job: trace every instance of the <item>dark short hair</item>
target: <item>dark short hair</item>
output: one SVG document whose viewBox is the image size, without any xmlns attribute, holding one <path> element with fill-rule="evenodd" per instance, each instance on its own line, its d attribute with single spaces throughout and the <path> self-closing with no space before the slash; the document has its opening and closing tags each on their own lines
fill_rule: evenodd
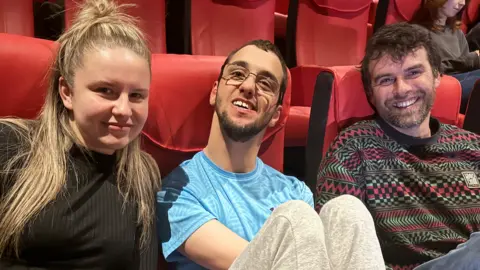
<svg viewBox="0 0 480 270">
<path fill-rule="evenodd" d="M 395 61 L 401 61 L 410 53 L 418 49 L 423 48 L 426 50 L 429 63 L 432 69 L 433 75 L 436 76 L 442 73 L 441 59 L 438 47 L 432 39 L 429 31 L 421 26 L 402 22 L 383 26 L 370 38 L 367 44 L 365 55 L 362 61 L 361 66 L 362 80 L 365 91 L 368 97 L 372 94 L 372 80 L 369 68 L 371 62 L 379 59 L 385 55 L 390 56 Z"/>
<path fill-rule="evenodd" d="M 279 96 L 278 100 L 277 105 L 281 105 L 283 103 L 283 99 L 285 94 L 288 82 L 288 68 L 286 64 L 280 51 L 274 44 L 267 40 L 253 40 L 244 44 L 238 48 L 230 52 L 222 66 L 219 74 L 218 81 L 220 81 L 225 67 L 230 61 L 231 59 L 238 51 L 247 46 L 252 45 L 267 52 L 273 52 L 277 56 L 280 61 L 282 66 L 283 76 L 280 86 L 279 92 Z"/>
</svg>

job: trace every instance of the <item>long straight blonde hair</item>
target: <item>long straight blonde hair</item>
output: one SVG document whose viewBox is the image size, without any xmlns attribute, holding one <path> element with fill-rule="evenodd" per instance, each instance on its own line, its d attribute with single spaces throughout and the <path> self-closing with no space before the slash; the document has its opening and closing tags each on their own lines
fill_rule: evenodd
<svg viewBox="0 0 480 270">
<path fill-rule="evenodd" d="M 13 253 L 18 256 L 21 235 L 29 224 L 46 205 L 55 200 L 63 191 L 67 175 L 67 155 L 73 145 L 77 144 L 88 153 L 69 123 L 70 112 L 64 107 L 59 92 L 59 78 L 63 76 L 69 86 L 72 87 L 76 69 L 81 66 L 85 53 L 103 47 L 123 47 L 131 50 L 148 61 L 151 68 L 151 55 L 145 37 L 133 18 L 123 12 L 124 5 L 117 5 L 111 0 L 85 0 L 73 24 L 58 40 L 58 50 L 50 76 L 50 83 L 45 102 L 39 115 L 36 120 L 26 120 L 13 118 L 0 120 L 0 122 L 9 125 L 23 142 L 18 145 L 7 145 L 8 149 L 0 149 L 0 154 L 14 147 L 17 154 L 0 171 L 0 184 L 12 183 L 0 201 L 0 256 Z M 134 202 L 138 208 L 137 223 L 142 229 L 140 240 L 141 246 L 145 246 L 152 236 L 154 217 L 155 192 L 160 188 L 160 173 L 157 165 L 151 156 L 141 151 L 139 136 L 122 149 L 116 152 L 117 160 L 117 185 L 126 202 Z"/>
</svg>

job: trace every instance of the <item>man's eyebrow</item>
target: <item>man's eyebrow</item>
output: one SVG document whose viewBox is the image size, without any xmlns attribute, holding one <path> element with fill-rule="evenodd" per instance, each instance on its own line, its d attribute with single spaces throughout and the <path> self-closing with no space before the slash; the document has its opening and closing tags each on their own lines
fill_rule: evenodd
<svg viewBox="0 0 480 270">
<path fill-rule="evenodd" d="M 409 67 L 403 71 L 410 71 L 410 70 L 422 68 L 423 70 L 424 66 L 422 63 L 420 63 L 415 65 L 414 65 L 410 67 Z"/>
<path fill-rule="evenodd" d="M 232 65 L 236 65 L 246 68 L 250 67 L 249 66 L 249 64 L 248 63 L 244 61 L 238 60 L 239 61 L 235 61 L 229 64 Z"/>
</svg>

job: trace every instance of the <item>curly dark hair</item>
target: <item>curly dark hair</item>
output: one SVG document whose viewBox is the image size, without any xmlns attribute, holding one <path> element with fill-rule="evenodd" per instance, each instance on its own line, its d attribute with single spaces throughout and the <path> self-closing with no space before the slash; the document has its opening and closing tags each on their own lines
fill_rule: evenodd
<svg viewBox="0 0 480 270">
<path fill-rule="evenodd" d="M 231 59 L 238 51 L 247 46 L 252 45 L 267 52 L 273 52 L 279 59 L 282 65 L 283 77 L 280 85 L 279 94 L 277 105 L 281 105 L 283 103 L 283 99 L 285 94 L 288 82 L 288 68 L 284 60 L 280 51 L 274 44 L 267 40 L 253 40 L 244 44 L 238 48 L 232 51 L 227 57 L 221 68 L 219 76 L 218 81 L 220 81 L 225 67 L 230 61 Z"/>
<path fill-rule="evenodd" d="M 369 67 L 371 62 L 377 60 L 386 55 L 390 56 L 395 61 L 401 61 L 410 53 L 422 48 L 426 50 L 430 66 L 435 77 L 442 73 L 441 59 L 438 47 L 432 39 L 429 31 L 421 26 L 403 22 L 382 26 L 369 40 L 366 49 L 365 55 L 361 63 L 361 68 L 362 80 L 367 97 L 371 96 L 373 90 L 372 85 L 372 79 Z"/>
</svg>

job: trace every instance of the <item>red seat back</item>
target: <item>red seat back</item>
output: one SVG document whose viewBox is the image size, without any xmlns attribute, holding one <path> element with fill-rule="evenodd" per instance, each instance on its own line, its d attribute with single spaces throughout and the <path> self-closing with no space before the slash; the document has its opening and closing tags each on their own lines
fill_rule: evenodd
<svg viewBox="0 0 480 270">
<path fill-rule="evenodd" d="M 353 69 L 344 76 L 334 91 L 336 103 L 335 106 L 335 120 L 338 124 L 338 128 L 337 132 L 339 132 L 350 124 L 369 117 L 374 113 L 366 98 L 359 70 Z M 436 97 L 434 105 L 432 109 L 432 116 L 438 119 L 443 123 L 455 125 L 458 121 L 461 96 L 461 87 L 457 79 L 447 75 L 443 75 L 440 85 L 436 91 Z"/>
<path fill-rule="evenodd" d="M 275 0 L 189 0 L 190 4 L 190 23 L 191 53 L 195 55 L 207 55 L 226 56 L 230 52 L 245 43 L 252 40 L 259 39 L 274 41 L 274 24 Z"/>
<path fill-rule="evenodd" d="M 153 78 L 151 86 L 149 116 L 143 132 L 145 139 L 145 150 L 153 156 L 161 169 L 162 175 L 166 175 L 183 161 L 190 158 L 197 152 L 202 150 L 207 144 L 213 113 L 213 108 L 209 103 L 209 97 L 213 84 L 218 78 L 221 66 L 226 57 L 210 56 L 170 55 L 154 55 L 152 65 Z M 283 165 L 284 128 L 290 105 L 290 86 L 288 86 L 284 101 L 284 105 L 280 120 L 275 127 L 267 130 L 259 155 L 263 161 L 281 172 Z"/>
<path fill-rule="evenodd" d="M 274 1 L 276 2 L 275 12 L 287 15 L 288 14 L 289 4 L 290 1 L 288 0 L 278 0 Z"/>
<path fill-rule="evenodd" d="M 422 0 L 390 0 L 390 1 L 386 17 L 385 24 L 392 24 L 398 22 L 410 21 L 412 18 L 416 10 L 421 6 Z"/>
<path fill-rule="evenodd" d="M 462 15 L 462 31 L 464 31 L 464 33 L 468 33 L 468 32 L 472 26 L 473 27 L 477 22 L 479 18 L 480 4 L 480 0 L 470 0 Z"/>
<path fill-rule="evenodd" d="M 115 0 L 119 3 L 124 4 L 134 4 L 137 6 L 126 9 L 126 11 L 131 15 L 139 19 L 139 25 L 146 35 L 148 39 L 152 53 L 166 53 L 165 16 L 165 0 Z M 75 15 L 78 10 L 78 4 L 82 0 L 65 0 L 65 28 L 67 29 L 70 27 Z"/>
<path fill-rule="evenodd" d="M 327 0 L 298 0 L 298 6 L 296 17 L 295 38 L 295 45 L 296 65 L 313 65 L 332 66 L 351 65 L 358 64 L 362 58 L 366 46 L 367 36 L 367 28 L 372 0 L 337 0 L 333 1 Z"/>
<path fill-rule="evenodd" d="M 32 0 L 0 0 L 0 33 L 7 33 L 33 37 L 34 35 L 34 23 L 33 4 Z"/>
<path fill-rule="evenodd" d="M 44 102 L 46 90 L 48 85 L 48 71 L 53 61 L 55 47 L 55 43 L 51 41 L 22 36 L 6 34 L 0 34 L 0 84 L 2 87 L 2 99 L 0 107 L 0 117 L 12 116 L 30 119 L 36 117 Z"/>
</svg>

